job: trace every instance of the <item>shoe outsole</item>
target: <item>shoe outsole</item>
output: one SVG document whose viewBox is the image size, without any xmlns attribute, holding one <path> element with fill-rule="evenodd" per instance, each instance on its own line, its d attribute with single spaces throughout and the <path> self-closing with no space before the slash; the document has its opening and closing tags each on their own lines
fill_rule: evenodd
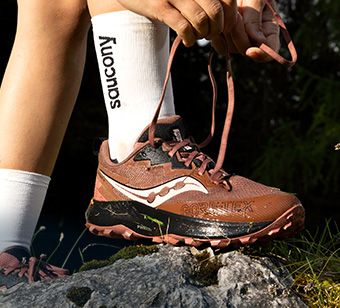
<svg viewBox="0 0 340 308">
<path fill-rule="evenodd" d="M 304 209 L 301 204 L 297 204 L 288 210 L 278 218 L 274 222 L 262 229 L 253 233 L 232 238 L 216 238 L 212 239 L 206 238 L 196 238 L 173 234 L 167 234 L 159 236 L 146 236 L 138 233 L 123 225 L 107 226 L 98 226 L 87 222 L 86 226 L 92 234 L 113 238 L 123 238 L 127 240 L 149 239 L 156 243 L 166 243 L 174 245 L 185 245 L 197 247 L 203 245 L 209 245 L 215 248 L 224 248 L 228 246 L 238 247 L 254 243 L 259 240 L 265 241 L 270 239 L 277 238 L 283 239 L 294 236 L 296 234 L 304 228 Z"/>
</svg>

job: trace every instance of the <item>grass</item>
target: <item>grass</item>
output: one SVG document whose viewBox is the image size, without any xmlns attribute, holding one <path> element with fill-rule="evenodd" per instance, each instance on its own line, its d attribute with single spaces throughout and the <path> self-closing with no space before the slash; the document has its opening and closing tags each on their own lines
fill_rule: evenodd
<svg viewBox="0 0 340 308">
<path fill-rule="evenodd" d="M 340 232 L 336 224 L 331 224 L 328 220 L 323 230 L 319 230 L 313 235 L 306 231 L 300 234 L 298 238 L 289 239 L 285 241 L 275 241 L 269 245 L 265 246 L 252 246 L 241 250 L 246 253 L 253 255 L 258 255 L 272 257 L 279 259 L 284 266 L 289 270 L 293 277 L 294 281 L 292 288 L 305 302 L 309 307 L 340 307 Z"/>
</svg>

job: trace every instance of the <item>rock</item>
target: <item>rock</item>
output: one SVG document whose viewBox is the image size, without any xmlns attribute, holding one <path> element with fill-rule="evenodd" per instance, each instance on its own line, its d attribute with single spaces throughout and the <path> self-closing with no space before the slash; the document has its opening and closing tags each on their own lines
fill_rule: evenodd
<svg viewBox="0 0 340 308">
<path fill-rule="evenodd" d="M 26 284 L 20 286 L 13 290 L 8 290 L 0 296 L 0 307 L 100 307 L 236 307 L 306 307 L 304 303 L 288 289 L 293 281 L 287 270 L 281 266 L 274 263 L 267 258 L 252 258 L 239 252 L 233 252 L 225 253 L 215 257 L 211 251 L 195 252 L 195 256 L 185 247 L 160 246 L 159 252 L 149 255 L 126 260 L 119 260 L 110 266 L 78 273 L 65 278 L 44 282 L 38 282 L 30 285 Z"/>
</svg>

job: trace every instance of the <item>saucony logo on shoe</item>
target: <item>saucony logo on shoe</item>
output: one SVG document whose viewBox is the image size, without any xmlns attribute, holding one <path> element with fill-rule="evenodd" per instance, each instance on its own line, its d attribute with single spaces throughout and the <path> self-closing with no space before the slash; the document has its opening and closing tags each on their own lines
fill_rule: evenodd
<svg viewBox="0 0 340 308">
<path fill-rule="evenodd" d="M 101 174 L 107 181 L 111 186 L 130 199 L 155 208 L 172 198 L 180 194 L 190 191 L 198 191 L 208 195 L 208 190 L 204 187 L 202 183 L 195 179 L 191 177 L 187 176 L 183 176 L 170 181 L 164 184 L 157 186 L 153 188 L 145 189 L 135 189 L 124 185 L 116 181 L 109 177 L 101 171 L 100 172 Z"/>
</svg>

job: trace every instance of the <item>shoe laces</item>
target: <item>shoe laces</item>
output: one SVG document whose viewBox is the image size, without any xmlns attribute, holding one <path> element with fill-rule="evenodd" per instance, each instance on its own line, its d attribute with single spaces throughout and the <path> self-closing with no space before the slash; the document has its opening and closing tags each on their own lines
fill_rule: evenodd
<svg viewBox="0 0 340 308">
<path fill-rule="evenodd" d="M 213 49 L 210 53 L 208 63 L 208 72 L 212 87 L 212 106 L 211 127 L 209 135 L 201 144 L 196 145 L 189 139 L 181 141 L 173 142 L 169 155 L 172 157 L 178 152 L 181 160 L 187 167 L 195 160 L 200 162 L 198 172 L 201 176 L 207 170 L 212 181 L 216 184 L 225 184 L 229 191 L 233 189 L 229 180 L 232 175 L 225 172 L 222 168 L 225 158 L 231 124 L 234 110 L 235 100 L 235 94 L 231 62 L 231 58 L 227 41 L 225 34 L 220 34 L 224 42 L 227 51 L 225 56 L 226 68 L 226 80 L 228 96 L 228 103 L 220 145 L 216 163 L 206 155 L 199 150 L 208 145 L 213 137 L 215 129 L 215 116 L 217 96 L 217 88 L 216 81 L 213 74 L 212 67 L 212 62 L 215 52 Z M 287 67 L 293 66 L 297 60 L 297 53 L 294 44 L 286 27 L 281 17 L 267 0 L 265 0 L 265 4 L 269 7 L 282 33 L 291 56 L 291 60 L 285 59 L 265 43 L 260 44 L 257 46 L 274 60 Z M 174 56 L 178 47 L 182 40 L 178 35 L 174 41 L 171 48 L 168 61 L 166 74 L 160 99 L 152 121 L 149 127 L 148 139 L 150 144 L 155 148 L 155 133 L 157 122 L 164 99 L 169 79 Z M 192 150 L 188 151 L 182 150 L 189 145 Z"/>
<path fill-rule="evenodd" d="M 40 258 L 32 257 L 28 259 L 24 257 L 20 261 L 14 256 L 5 252 L 1 254 L 3 260 L 7 260 L 1 266 L 1 270 L 5 276 L 12 274 L 17 274 L 20 278 L 25 276 L 28 280 L 31 283 L 35 281 L 48 279 L 49 278 L 53 278 L 62 277 L 68 274 L 68 270 L 62 269 L 47 263 L 43 260 L 47 257 L 45 255 L 41 255 Z"/>
<path fill-rule="evenodd" d="M 207 171 L 209 175 L 212 182 L 217 185 L 221 184 L 228 188 L 229 192 L 232 190 L 232 186 L 229 180 L 232 175 L 233 174 L 229 174 L 220 168 L 215 171 L 215 162 L 208 156 L 199 150 L 199 145 L 195 144 L 191 139 L 186 139 L 179 142 L 170 143 L 166 143 L 170 149 L 168 153 L 169 156 L 172 157 L 178 153 L 177 159 L 181 162 L 187 167 L 191 166 L 193 162 L 198 169 L 198 174 L 201 176 Z"/>
</svg>

